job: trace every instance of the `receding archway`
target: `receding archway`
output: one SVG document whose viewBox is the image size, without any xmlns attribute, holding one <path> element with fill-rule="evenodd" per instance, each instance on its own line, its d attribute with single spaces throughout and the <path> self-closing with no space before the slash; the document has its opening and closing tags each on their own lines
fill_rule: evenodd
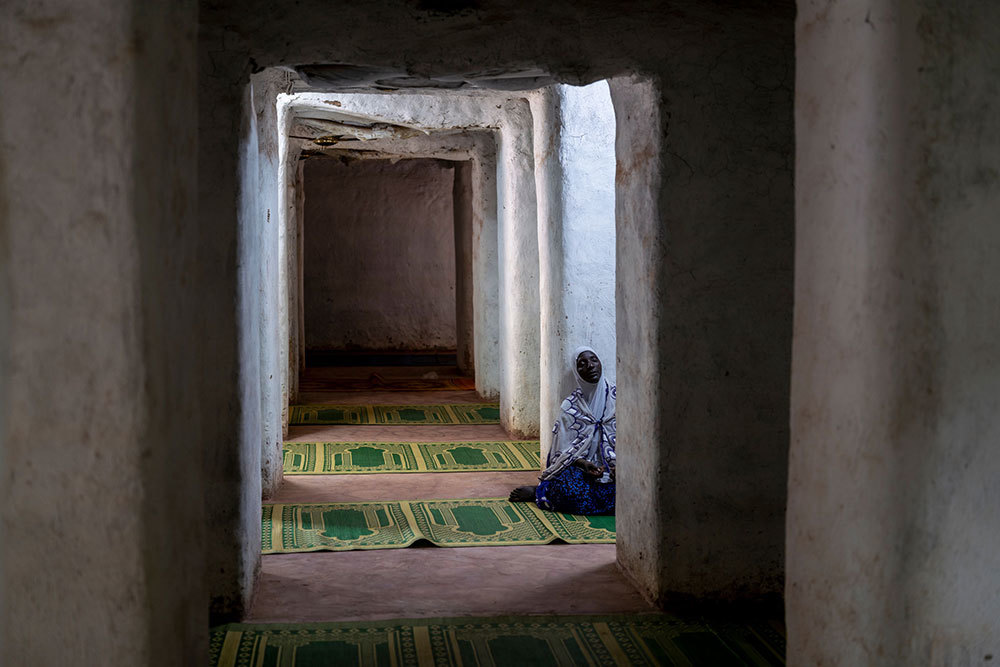
<svg viewBox="0 0 1000 667">
<path fill-rule="evenodd" d="M 665 25 L 631 26 L 641 34 L 657 33 L 669 43 L 689 44 L 688 59 L 646 58 L 635 54 L 615 63 L 604 54 L 631 52 L 629 44 L 608 45 L 603 25 L 586 45 L 563 35 L 551 42 L 593 64 L 580 67 L 484 67 L 490 87 L 524 88 L 525 80 L 587 82 L 618 73 L 645 72 L 650 91 L 631 106 L 613 93 L 620 123 L 653 128 L 647 141 L 623 141 L 620 131 L 618 177 L 619 189 L 643 191 L 628 204 L 633 223 L 618 221 L 618 370 L 636 369 L 638 393 L 622 397 L 622 419 L 628 413 L 645 465 L 631 481 L 645 505 L 636 531 L 648 541 L 625 566 L 654 600 L 677 594 L 726 599 L 758 599 L 781 589 L 787 431 L 787 370 L 791 304 L 791 181 L 787 158 L 791 150 L 790 89 L 785 85 L 791 62 L 789 13 L 757 14 L 729 9 L 719 14 L 691 14 Z M 421 85 L 461 88 L 462 75 L 435 78 L 438 73 L 469 71 L 468 52 L 452 44 L 448 56 L 429 67 Z M 359 62 L 359 56 L 339 52 L 328 40 L 305 39 L 295 44 L 296 62 Z M 261 44 L 239 43 L 265 67 L 288 62 L 290 54 Z M 399 84 L 394 74 L 336 65 L 349 78 L 366 70 L 361 86 Z M 546 29 L 525 29 L 537 64 L 559 58 L 532 38 Z M 297 9 L 279 17 L 263 7 L 260 15 L 287 27 L 303 17 Z M 497 45 L 496 58 L 518 62 L 508 45 Z M 222 95 L 204 99 L 218 113 L 228 104 Z M 522 196 L 528 191 L 501 179 L 500 189 Z M 391 62 L 395 55 L 368 53 L 361 60 Z M 769 314 L 763 327 L 754 310 L 762 303 Z M 501 153 L 518 154 L 518 146 L 500 143 Z M 622 279 L 625 261 L 633 270 L 631 278 Z M 714 26 L 709 34 L 700 29 L 702 19 Z M 500 313 L 521 313 L 500 303 Z M 410 76 L 399 64 L 388 69 Z M 516 73 L 513 82 L 497 71 Z M 633 257 L 621 248 L 639 249 Z"/>
</svg>

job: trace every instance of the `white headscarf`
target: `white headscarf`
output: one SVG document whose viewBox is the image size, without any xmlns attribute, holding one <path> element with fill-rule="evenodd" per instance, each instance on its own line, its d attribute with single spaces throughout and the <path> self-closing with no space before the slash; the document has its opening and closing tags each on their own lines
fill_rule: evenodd
<svg viewBox="0 0 1000 667">
<path fill-rule="evenodd" d="M 590 346 L 581 346 L 576 349 L 570 359 L 570 369 L 578 387 L 561 403 L 561 411 L 553 429 L 554 436 L 546 467 L 541 476 L 542 481 L 552 478 L 581 458 L 605 468 L 605 475 L 598 481 L 603 482 L 610 481 L 609 471 L 615 468 L 615 410 L 616 388 L 605 379 L 603 372 L 597 383 L 589 383 L 580 376 L 577 370 L 577 361 L 581 353 L 588 351 L 598 356 Z"/>
</svg>

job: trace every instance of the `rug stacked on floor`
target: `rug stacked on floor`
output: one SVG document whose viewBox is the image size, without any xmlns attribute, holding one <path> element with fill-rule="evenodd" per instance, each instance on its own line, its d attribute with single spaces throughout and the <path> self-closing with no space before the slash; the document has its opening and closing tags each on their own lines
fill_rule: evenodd
<svg viewBox="0 0 1000 667">
<path fill-rule="evenodd" d="M 232 624 L 213 628 L 210 643 L 210 664 L 214 667 L 303 667 L 338 665 L 413 667 L 461 665 L 465 667 L 493 666 L 528 667 L 544 665 L 684 665 L 719 667 L 784 665 L 785 643 L 782 626 L 764 621 L 751 623 L 722 623 L 677 618 L 663 614 L 638 614 L 634 615 L 467 618 L 403 620 L 312 624 Z"/>
<path fill-rule="evenodd" d="M 542 511 L 533 503 L 512 503 L 503 498 L 301 504 L 272 504 L 263 506 L 262 522 L 263 554 L 317 551 L 336 551 L 402 548 L 422 539 L 441 547 L 530 545 L 545 544 L 558 540 L 574 544 L 615 542 L 615 516 L 581 516 Z"/>
<path fill-rule="evenodd" d="M 339 442 L 335 443 L 285 442 L 283 452 L 284 475 L 390 473 L 407 472 L 509 471 L 540 470 L 540 441 L 494 441 L 490 442 Z"/>
<path fill-rule="evenodd" d="M 299 405 L 291 406 L 290 425 L 462 425 L 500 424 L 499 403 L 481 403 L 477 404 L 412 405 Z"/>
</svg>

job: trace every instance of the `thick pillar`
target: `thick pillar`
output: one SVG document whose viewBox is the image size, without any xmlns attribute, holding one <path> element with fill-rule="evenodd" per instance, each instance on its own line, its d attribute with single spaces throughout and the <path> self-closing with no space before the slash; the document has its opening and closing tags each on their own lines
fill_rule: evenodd
<svg viewBox="0 0 1000 667">
<path fill-rule="evenodd" d="M 77 3 L 5 3 L 0 10 L 0 296 L 4 329 L 0 415 L 0 527 L 0 655 L 10 665 L 103 664 L 169 665 L 202 663 L 207 649 L 201 449 L 204 443 L 198 360 L 207 314 L 199 309 L 200 288 L 195 279 L 200 236 L 196 212 L 196 3 L 142 4 L 112 0 L 89 0 Z"/>
<path fill-rule="evenodd" d="M 298 382 L 297 307 L 298 299 L 297 284 L 298 262 L 298 223 L 296 206 L 298 166 L 298 151 L 288 137 L 293 120 L 293 115 L 286 104 L 277 104 L 278 178 L 278 326 L 279 355 L 281 395 L 280 399 L 282 434 L 283 438 L 287 437 L 289 413 L 288 407 L 296 399 Z"/>
<path fill-rule="evenodd" d="M 479 395 L 488 399 L 498 399 L 500 392 L 499 340 L 499 307 L 498 230 L 497 153 L 495 133 L 481 131 L 476 133 L 478 147 L 472 160 L 472 183 L 474 195 L 472 260 L 473 282 L 473 349 L 476 377 L 476 390 Z"/>
<path fill-rule="evenodd" d="M 787 615 L 789 664 L 870 665 L 981 665 L 1000 659 L 1000 520 L 996 511 L 1000 504 L 1000 338 L 1000 179 L 1000 7 L 994 3 L 855 1 L 800 4 L 797 31 L 796 134 L 796 286 L 789 487 Z"/>
<path fill-rule="evenodd" d="M 474 374 L 474 340 L 473 321 L 474 317 L 473 258 L 473 167 L 470 161 L 454 161 L 453 196 L 456 285 L 456 342 L 458 369 L 465 374 Z"/>
<path fill-rule="evenodd" d="M 261 462 L 261 428 L 259 312 L 256 243 L 249 226 L 241 232 L 239 220 L 252 218 L 249 211 L 241 209 L 240 189 L 249 185 L 241 179 L 240 165 L 255 155 L 254 137 L 249 120 L 248 63 L 239 51 L 217 51 L 218 45 L 229 37 L 200 31 L 199 70 L 198 206 L 201 238 L 197 277 L 201 302 L 210 314 L 200 347 L 202 409 L 210 416 L 201 432 L 206 479 L 205 505 L 212 538 L 208 543 L 206 559 L 213 622 L 237 619 L 248 609 L 260 564 Z"/>
<path fill-rule="evenodd" d="M 276 97 L 285 84 L 286 72 L 267 70 L 251 77 L 248 115 L 251 151 L 244 152 L 241 167 L 241 205 L 240 230 L 247 242 L 243 246 L 249 260 L 242 266 L 255 274 L 248 277 L 256 285 L 248 295 L 256 305 L 253 326 L 257 331 L 259 364 L 260 435 L 262 496 L 267 499 L 276 492 L 282 481 L 283 401 L 282 371 L 287 365 L 282 363 L 281 350 L 287 348 L 281 336 L 281 324 L 288 321 L 279 310 L 280 271 L 282 260 L 280 245 L 281 200 L 278 195 L 282 189 Z"/>
<path fill-rule="evenodd" d="M 537 435 L 539 431 L 539 342 L 538 245 L 531 113 L 525 100 L 512 105 L 507 123 L 500 132 L 498 159 L 498 196 L 500 200 L 498 220 L 498 243 L 501 383 L 500 392 L 501 422 L 510 433 L 520 437 Z"/>
<path fill-rule="evenodd" d="M 688 599 L 703 601 L 780 601 L 783 579 L 792 299 L 793 232 L 791 155 L 793 139 L 790 81 L 793 73 L 791 19 L 785 32 L 757 32 L 740 23 L 720 24 L 718 33 L 698 36 L 683 46 L 684 57 L 667 63 L 658 83 L 613 80 L 612 92 L 617 118 L 617 292 L 619 504 L 618 561 L 649 598 L 664 606 Z"/>
<path fill-rule="evenodd" d="M 540 362 L 539 366 L 540 422 L 539 436 L 541 443 L 539 467 L 543 468 L 553 441 L 551 429 L 559 410 L 566 382 L 565 362 L 559 362 L 564 353 L 564 340 L 560 335 L 567 323 L 563 306 L 566 293 L 570 288 L 564 279 L 563 246 L 564 237 L 563 218 L 563 176 L 559 152 L 561 135 L 559 86 L 550 86 L 537 91 L 530 99 L 533 123 L 539 260 L 539 330 Z"/>
<path fill-rule="evenodd" d="M 657 253 L 663 246 L 664 231 L 659 223 L 660 162 L 662 123 L 655 84 L 627 79 L 614 79 L 609 83 L 617 117 L 616 142 L 617 167 L 616 190 L 616 310 L 616 334 L 619 372 L 624 381 L 617 387 L 616 417 L 617 425 L 617 474 L 616 507 L 617 555 L 619 566 L 647 596 L 657 601 L 668 586 L 661 583 L 661 572 L 670 550 L 664 531 L 669 509 L 661 505 L 661 486 L 669 483 L 661 469 L 667 443 L 658 440 L 665 430 L 660 397 L 666 393 L 666 377 L 658 371 L 661 355 L 659 297 L 664 267 Z"/>
<path fill-rule="evenodd" d="M 562 399 L 577 386 L 567 363 L 574 348 L 589 344 L 599 353 L 607 379 L 616 382 L 615 308 L 615 115 L 607 83 L 603 81 L 583 87 L 559 85 L 546 89 L 533 98 L 532 108 L 535 138 L 535 168 L 539 232 L 541 365 L 540 370 L 541 457 L 544 462 L 552 440 L 551 426 L 557 417 Z"/>
<path fill-rule="evenodd" d="M 294 306 L 290 306 L 290 310 L 294 309 L 295 315 L 295 343 L 294 354 L 296 379 L 295 384 L 296 391 L 291 394 L 290 400 L 296 398 L 298 391 L 298 382 L 301 373 L 305 368 L 305 328 L 304 305 L 304 226 L 305 194 L 304 171 L 304 162 L 299 161 L 296 168 L 295 189 L 295 209 L 297 249 L 295 276 L 295 299 Z"/>
</svg>

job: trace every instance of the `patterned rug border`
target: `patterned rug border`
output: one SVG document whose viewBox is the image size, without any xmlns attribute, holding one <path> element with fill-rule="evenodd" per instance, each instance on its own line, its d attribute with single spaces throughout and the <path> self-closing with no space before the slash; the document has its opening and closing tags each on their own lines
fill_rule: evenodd
<svg viewBox="0 0 1000 667">
<path fill-rule="evenodd" d="M 261 522 L 262 538 L 261 554 L 305 553 L 323 551 L 347 551 L 407 548 L 422 540 L 439 548 L 453 548 L 487 546 L 519 546 L 548 544 L 559 541 L 569 544 L 614 544 L 617 536 L 609 529 L 583 525 L 582 530 L 601 530 L 614 536 L 599 538 L 580 536 L 581 527 L 577 526 L 575 535 L 573 526 L 579 519 L 565 519 L 563 514 L 541 510 L 533 503 L 510 503 L 505 497 L 485 497 L 481 498 L 449 498 L 352 502 L 282 503 L 264 503 Z M 312 508 L 351 509 L 388 505 L 396 505 L 407 524 L 396 526 L 400 541 L 374 544 L 347 544 L 343 546 L 325 544 L 288 548 L 284 539 L 287 528 L 279 517 L 284 508 Z M 432 526 L 428 526 L 430 533 L 421 529 L 421 523 L 427 522 L 429 506 L 437 503 L 479 505 L 483 503 L 499 503 L 511 506 L 515 512 L 522 511 L 535 530 L 536 537 L 505 541 L 470 538 L 460 542 L 448 541 L 434 535 Z M 276 534 L 279 542 L 278 548 L 273 547 Z"/>
<path fill-rule="evenodd" d="M 662 619 L 679 622 L 691 622 L 691 618 L 678 616 L 669 612 L 647 611 L 649 612 L 620 612 L 605 614 L 557 614 L 532 614 L 489 616 L 457 616 L 378 619 L 363 621 L 340 621 L 284 622 L 234 622 L 211 627 L 211 631 L 217 631 L 223 628 L 230 628 L 240 630 L 269 630 L 347 628 L 368 627 L 375 625 L 402 626 L 417 625 L 522 622 L 526 620 L 544 620 L 550 622 L 597 622 L 610 620 L 651 619 Z"/>
<path fill-rule="evenodd" d="M 284 475 L 322 475 L 397 474 L 441 472 L 524 472 L 541 470 L 539 455 L 540 440 L 473 440 L 424 442 L 420 441 L 367 441 L 284 441 L 282 450 Z M 358 448 L 366 446 L 373 447 L 386 446 L 394 448 L 409 448 L 409 453 L 414 463 L 413 468 L 380 466 L 364 469 L 324 468 L 326 461 L 326 445 Z M 443 450 L 459 446 L 469 446 L 474 448 L 478 445 L 500 446 L 510 448 L 517 460 L 510 465 L 504 466 L 499 463 L 470 465 L 463 467 L 439 467 L 427 459 L 425 448 L 439 448 Z M 309 446 L 314 447 L 310 470 L 296 470 L 292 464 L 285 461 L 285 456 L 296 446 Z M 480 449 L 488 452 L 491 447 Z"/>
<path fill-rule="evenodd" d="M 210 627 L 210 653 L 215 665 L 295 665 L 297 648 L 317 643 L 318 649 L 334 638 L 341 647 L 328 649 L 324 659 L 346 664 L 345 644 L 354 648 L 350 664 L 451 665 L 459 664 L 474 665 L 492 664 L 496 658 L 515 659 L 533 664 L 549 661 L 539 656 L 526 654 L 521 642 L 525 636 L 549 644 L 548 660 L 561 656 L 575 664 L 660 664 L 784 666 L 786 662 L 787 633 L 783 619 L 767 616 L 737 618 L 697 613 L 681 616 L 658 610 L 634 613 L 586 614 L 538 614 L 378 619 L 374 620 L 290 623 L 231 623 Z M 381 659 L 376 655 L 376 646 L 385 646 Z M 317 653 L 305 658 L 316 665 Z M 496 645 L 494 639 L 506 638 L 507 642 Z M 566 654 L 571 642 L 576 652 Z M 467 648 L 460 651 L 458 642 L 464 643 Z"/>
</svg>

